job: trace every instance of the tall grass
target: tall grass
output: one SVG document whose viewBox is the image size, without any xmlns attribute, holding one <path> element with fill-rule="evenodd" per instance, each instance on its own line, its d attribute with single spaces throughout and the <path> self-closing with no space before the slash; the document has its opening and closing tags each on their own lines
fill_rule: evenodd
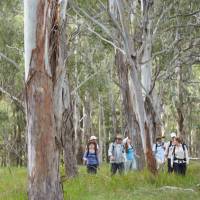
<svg viewBox="0 0 200 200">
<path fill-rule="evenodd" d="M 65 181 L 63 187 L 65 200 L 136 200 L 200 200 L 200 190 L 197 185 L 200 183 L 200 163 L 192 163 L 189 168 L 185 177 L 173 175 L 175 174 L 169 175 L 165 172 L 161 172 L 158 176 L 154 176 L 146 170 L 139 172 L 132 172 L 122 176 L 118 175 L 111 177 L 110 174 L 110 166 L 106 164 L 103 165 L 97 175 L 87 175 L 85 167 L 79 167 L 79 177 Z M 0 168 L 0 200 L 23 200 L 27 199 L 27 174 L 25 168 Z M 193 189 L 193 193 L 189 190 L 183 190 L 163 189 L 163 186 L 175 186 L 179 188 L 186 188 Z"/>
<path fill-rule="evenodd" d="M 12 167 L 14 168 L 0 168 L 0 200 L 23 200 L 27 199 L 27 181 L 26 177 L 27 177 L 26 169 L 24 168 L 16 168 Z"/>
<path fill-rule="evenodd" d="M 196 200 L 200 199 L 200 191 L 197 186 L 198 183 L 200 183 L 200 164 L 193 163 L 189 168 L 186 177 L 178 176 L 173 174 L 169 175 L 167 172 L 159 173 L 159 176 L 154 176 L 146 170 L 139 172 L 133 172 L 126 174 L 123 176 L 118 175 L 111 177 L 108 169 L 108 165 L 105 165 L 99 172 L 97 176 L 88 175 L 81 167 L 80 176 L 77 178 L 69 181 L 64 184 L 64 189 L 65 199 L 72 200 L 137 200 L 185 200 L 192 199 Z M 177 190 L 167 189 L 163 189 L 162 186 L 173 186 L 177 187 Z M 193 189 L 195 192 L 181 190 L 181 188 Z"/>
</svg>

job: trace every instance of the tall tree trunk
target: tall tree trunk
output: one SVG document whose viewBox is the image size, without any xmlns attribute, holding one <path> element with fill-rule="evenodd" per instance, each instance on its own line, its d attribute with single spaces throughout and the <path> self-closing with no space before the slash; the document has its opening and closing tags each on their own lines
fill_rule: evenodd
<svg viewBox="0 0 200 200">
<path fill-rule="evenodd" d="M 113 72 L 112 65 L 110 65 L 110 68 L 108 76 L 109 88 L 109 100 L 111 109 L 112 125 L 112 129 L 113 135 L 115 135 L 117 131 L 117 122 L 116 111 L 114 97 L 112 83 Z"/>
<path fill-rule="evenodd" d="M 153 1 L 140 1 L 144 3 L 141 6 L 141 11 L 143 18 L 143 33 L 142 38 L 143 44 L 143 50 L 141 58 L 141 81 L 143 88 L 143 93 L 145 104 L 145 109 L 147 114 L 147 118 L 149 123 L 149 127 L 151 144 L 152 145 L 155 140 L 156 135 L 160 135 L 162 134 L 161 129 L 161 122 L 160 117 L 158 111 L 159 110 L 154 108 L 159 105 L 157 94 L 153 85 L 152 84 L 152 34 L 153 36 L 152 29 L 152 23 Z M 154 104 L 155 100 L 158 105 Z"/>
<path fill-rule="evenodd" d="M 104 133 L 105 135 L 104 128 L 104 112 L 103 105 L 102 96 L 99 95 L 99 135 L 98 133 L 99 141 L 99 156 L 100 164 L 103 160 L 104 147 L 105 141 L 105 137 Z"/>
<path fill-rule="evenodd" d="M 92 113 L 91 106 L 91 99 L 90 95 L 88 91 L 86 91 L 85 98 L 83 102 L 84 102 L 83 109 L 83 131 L 84 135 L 83 142 L 84 140 L 83 144 L 86 145 L 88 140 L 91 135 L 92 124 L 91 123 L 91 111 Z"/>
<path fill-rule="evenodd" d="M 145 112 L 144 102 L 142 94 L 142 89 L 138 73 L 138 66 L 136 50 L 135 51 L 136 46 L 135 46 L 131 37 L 130 32 L 129 22 L 127 22 L 127 18 L 125 6 L 125 2 L 121 0 L 117 0 L 115 1 L 109 1 L 110 15 L 116 26 L 119 26 L 120 23 L 121 25 L 120 30 L 121 28 L 120 35 L 121 35 L 123 40 L 118 42 L 121 44 L 122 43 L 124 47 L 126 53 L 127 61 L 130 67 L 130 75 L 132 83 L 132 87 L 129 89 L 133 91 L 134 97 L 133 97 L 135 104 L 131 106 L 135 107 L 135 110 L 136 116 L 140 129 L 141 140 L 146 162 L 148 168 L 152 173 L 156 173 L 156 165 L 152 150 L 150 132 L 149 127 L 149 123 L 147 117 L 146 110 Z M 141 0 L 142 7 L 141 5 L 142 9 L 146 11 L 146 6 L 149 6 L 150 1 L 148 4 L 145 0 Z M 118 8 L 116 9 L 111 9 L 113 8 Z M 115 21 L 119 21 L 119 23 L 117 22 Z"/>
<path fill-rule="evenodd" d="M 184 93 L 183 89 L 183 85 L 182 78 L 183 80 L 182 67 L 181 68 L 180 63 L 177 63 L 176 69 L 177 77 L 177 88 L 176 86 L 177 94 L 177 100 L 175 106 L 176 106 L 177 114 L 177 127 L 178 135 L 182 137 L 185 142 L 187 141 L 185 129 L 184 124 L 184 108 L 183 97 Z"/>
<path fill-rule="evenodd" d="M 26 103 L 28 142 L 28 162 L 29 188 L 28 195 L 30 200 L 42 199 L 57 200 L 63 200 L 63 195 L 60 183 L 59 170 L 59 153 L 58 140 L 59 142 L 61 137 L 62 115 L 63 111 L 62 102 L 62 86 L 64 79 L 63 71 L 64 67 L 62 61 L 63 52 L 61 43 L 60 42 L 60 31 L 64 21 L 65 21 L 65 13 L 67 1 L 47 1 L 43 0 L 39 1 L 31 0 L 26 0 L 24 1 L 25 41 L 25 69 Z"/>
<path fill-rule="evenodd" d="M 126 128 L 128 129 L 129 135 L 131 138 L 136 149 L 137 154 L 141 155 L 138 163 L 138 167 L 139 169 L 144 168 L 144 153 L 142 150 L 142 143 L 140 135 L 140 130 L 139 125 L 137 121 L 135 113 L 133 109 L 133 103 L 131 97 L 132 94 L 131 93 L 129 86 L 129 77 L 128 66 L 125 59 L 124 55 L 121 52 L 117 51 L 116 56 L 116 63 L 118 74 L 119 79 L 120 83 L 120 89 L 122 97 L 123 112 L 125 117 Z"/>
<path fill-rule="evenodd" d="M 71 106 L 69 106 L 65 111 L 63 114 L 63 118 L 62 133 L 62 138 L 64 153 L 65 172 L 65 173 L 67 176 L 68 177 L 75 177 L 78 173 L 76 162 L 75 145 L 75 136 L 73 120 L 73 110 Z"/>
<path fill-rule="evenodd" d="M 76 93 L 74 98 L 75 98 L 73 111 L 74 115 L 74 124 L 75 140 L 75 153 L 77 161 L 77 164 L 82 164 L 82 135 L 80 125 L 80 111 L 79 104 L 80 100 L 78 94 L 79 93 Z"/>
</svg>

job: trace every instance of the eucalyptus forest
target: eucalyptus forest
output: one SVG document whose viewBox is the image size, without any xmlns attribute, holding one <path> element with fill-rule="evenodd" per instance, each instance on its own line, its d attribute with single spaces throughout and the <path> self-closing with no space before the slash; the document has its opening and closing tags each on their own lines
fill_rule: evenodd
<svg viewBox="0 0 200 200">
<path fill-rule="evenodd" d="M 50 0 L 0 0 L 0 199 L 59 200 L 117 200 L 125 199 L 129 200 L 190 199 L 200 199 L 200 14 L 200 0 Z M 120 154 L 113 154 L 121 144 L 125 158 L 128 151 L 123 143 L 125 138 L 130 141 L 131 147 L 135 153 L 136 169 L 131 171 L 126 170 L 126 160 L 123 164 L 124 173 L 121 174 L 119 162 L 115 162 L 113 158 Z M 95 169 L 95 174 L 91 174 L 91 167 L 88 163 L 91 144 L 95 146 L 95 151 L 98 163 Z M 163 145 L 163 160 L 161 170 L 156 158 L 157 148 L 157 142 Z M 175 156 L 178 141 L 181 145 L 185 157 L 181 160 Z M 180 163 L 185 165 L 186 174 L 180 175 Z M 119 175 L 113 173 L 113 166 L 118 166 Z M 169 173 L 169 166 L 172 162 L 173 173 Z M 172 146 L 170 140 L 174 137 L 176 142 Z M 168 153 L 173 146 L 170 159 Z"/>
</svg>

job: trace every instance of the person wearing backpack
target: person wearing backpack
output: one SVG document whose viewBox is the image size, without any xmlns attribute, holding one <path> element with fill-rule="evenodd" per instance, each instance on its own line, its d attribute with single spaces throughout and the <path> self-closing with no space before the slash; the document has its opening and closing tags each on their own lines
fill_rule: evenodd
<svg viewBox="0 0 200 200">
<path fill-rule="evenodd" d="M 178 136 L 175 140 L 175 147 L 174 145 L 171 159 L 171 167 L 173 167 L 174 171 L 175 174 L 179 174 L 184 175 L 186 174 L 186 165 L 190 164 L 189 163 L 189 159 L 188 152 L 186 144 L 183 143 L 179 137 Z"/>
<path fill-rule="evenodd" d="M 171 160 L 173 149 L 173 148 L 175 144 L 176 133 L 173 132 L 169 135 L 171 136 L 171 140 L 165 144 L 165 159 L 167 160 L 168 172 L 168 173 L 172 173 L 173 171 L 173 167 L 171 167 Z"/>
<path fill-rule="evenodd" d="M 162 141 L 162 136 L 158 136 L 156 139 L 156 143 L 153 146 L 153 152 L 156 160 L 157 170 L 159 170 L 161 168 L 163 172 L 164 168 L 165 156 L 164 143 Z"/>
<path fill-rule="evenodd" d="M 88 165 L 87 166 L 87 172 L 91 174 L 95 174 L 97 173 L 97 169 L 99 166 L 98 151 L 97 147 L 97 143 L 93 141 L 89 141 L 87 145 L 87 148 L 84 154 L 83 159 L 84 164 Z"/>
<path fill-rule="evenodd" d="M 126 171 L 137 170 L 137 166 L 136 157 L 138 157 L 134 148 L 131 141 L 130 137 L 128 137 L 123 140 L 123 141 L 125 149 L 126 156 L 125 169 Z"/>
<path fill-rule="evenodd" d="M 117 134 L 115 138 L 115 141 L 110 144 L 109 147 L 108 151 L 108 155 L 111 165 L 111 175 L 112 175 L 116 174 L 117 170 L 121 175 L 124 171 L 125 153 L 125 149 L 122 140 L 122 135 L 118 134 Z"/>
</svg>

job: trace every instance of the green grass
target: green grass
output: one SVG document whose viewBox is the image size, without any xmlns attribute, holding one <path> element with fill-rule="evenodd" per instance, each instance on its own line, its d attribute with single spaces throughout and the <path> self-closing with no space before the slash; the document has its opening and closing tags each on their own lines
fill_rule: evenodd
<svg viewBox="0 0 200 200">
<path fill-rule="evenodd" d="M 109 165 L 103 165 L 97 175 L 87 175 L 85 167 L 79 167 L 79 175 L 77 178 L 68 180 L 64 182 L 64 195 L 66 200 L 142 200 L 200 200 L 200 190 L 197 186 L 200 182 L 200 163 L 192 163 L 189 167 L 186 177 L 171 175 L 166 174 L 168 173 L 161 173 L 156 177 L 152 175 L 146 171 L 129 173 L 123 176 L 117 175 L 113 177 L 110 176 Z M 25 168 L 0 168 L 0 200 L 22 200 L 27 199 L 27 181 L 26 177 L 27 173 Z M 189 188 L 194 190 L 194 192 L 188 191 L 177 190 L 167 189 L 162 189 L 163 186 L 174 186 L 187 189 Z"/>
<path fill-rule="evenodd" d="M 27 176 L 26 169 L 24 168 L 0 168 L 0 200 L 22 200 L 27 199 L 27 195 L 26 188 L 27 183 L 26 176 Z"/>
</svg>

